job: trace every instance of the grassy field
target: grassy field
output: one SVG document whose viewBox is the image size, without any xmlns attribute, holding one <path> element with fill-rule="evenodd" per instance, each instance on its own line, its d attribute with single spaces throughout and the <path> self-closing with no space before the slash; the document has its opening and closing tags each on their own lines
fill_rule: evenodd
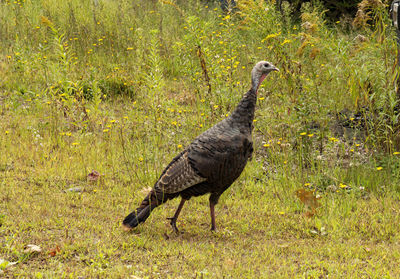
<svg viewBox="0 0 400 279">
<path fill-rule="evenodd" d="M 371 12 L 353 19 L 345 18 L 335 22 L 326 21 L 321 6 L 304 5 L 299 18 L 290 17 L 291 9 L 284 4 L 282 13 L 276 11 L 274 1 L 238 1 L 240 9 L 224 14 L 215 4 L 193 1 L 107 1 L 5 0 L 0 4 L 0 278 L 25 278 L 399 278 L 400 246 L 400 177 L 398 99 L 395 88 L 395 78 L 397 74 L 395 37 L 384 4 L 372 1 L 364 9 Z M 193 198 L 184 207 L 178 223 L 183 234 L 174 235 L 166 218 L 172 216 L 179 202 L 175 199 L 155 210 L 148 220 L 130 233 L 121 230 L 122 219 L 138 205 L 171 159 L 197 135 L 228 115 L 249 88 L 251 67 L 259 60 L 269 60 L 281 70 L 267 77 L 259 91 L 254 133 L 255 153 L 242 175 L 222 196 L 216 208 L 217 233 L 210 232 L 208 197 Z M 32 252 L 31 244 L 40 246 L 41 252 Z"/>
</svg>

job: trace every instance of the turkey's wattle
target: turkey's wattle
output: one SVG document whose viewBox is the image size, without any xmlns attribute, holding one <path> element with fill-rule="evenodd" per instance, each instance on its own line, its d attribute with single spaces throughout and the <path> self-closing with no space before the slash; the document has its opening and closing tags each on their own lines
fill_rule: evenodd
<svg viewBox="0 0 400 279">
<path fill-rule="evenodd" d="M 192 197 L 210 193 L 211 230 L 215 230 L 215 213 L 214 208 L 221 194 L 239 177 L 252 154 L 253 148 L 251 136 L 258 89 L 265 77 L 272 71 L 278 71 L 277 67 L 266 61 L 261 61 L 256 64 L 252 71 L 252 87 L 243 97 L 231 115 L 204 132 L 200 135 L 178 155 L 173 159 L 163 172 L 151 191 L 145 198 L 137 209 L 128 215 L 123 221 L 124 230 L 130 230 L 146 220 L 153 209 L 170 199 L 180 196 L 182 199 L 173 217 L 169 218 L 173 231 L 178 232 L 176 222 L 184 203 Z"/>
</svg>

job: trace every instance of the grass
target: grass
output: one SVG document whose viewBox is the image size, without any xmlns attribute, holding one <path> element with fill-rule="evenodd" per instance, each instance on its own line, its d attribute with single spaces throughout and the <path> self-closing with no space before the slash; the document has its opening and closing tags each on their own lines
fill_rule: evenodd
<svg viewBox="0 0 400 279">
<path fill-rule="evenodd" d="M 335 23 L 326 22 L 320 7 L 303 6 L 301 19 L 289 18 L 290 7 L 284 6 L 283 14 L 277 13 L 273 2 L 239 1 L 240 11 L 221 15 L 218 6 L 206 6 L 200 2 L 178 3 L 166 1 L 89 1 L 83 2 L 72 1 L 4 1 L 0 3 L 0 76 L 0 276 L 13 278 L 293 278 L 397 278 L 399 257 L 399 132 L 397 108 L 398 98 L 394 84 L 397 71 L 395 64 L 396 47 L 389 20 L 382 6 L 371 7 L 374 16 L 358 29 L 351 27 L 345 20 Z M 166 218 L 172 216 L 179 202 L 175 199 L 157 209 L 145 223 L 129 234 L 121 230 L 121 221 L 143 198 L 170 160 L 196 136 L 229 114 L 250 85 L 249 73 L 254 63 L 264 58 L 274 63 L 281 71 L 268 77 L 259 91 L 254 134 L 255 153 L 242 175 L 222 196 L 216 208 L 218 232 L 210 233 L 208 197 L 192 198 L 183 209 L 178 225 L 185 233 L 174 236 Z M 320 197 L 318 208 L 308 208 L 294 193 L 299 189 L 305 189 Z M 27 244 L 39 245 L 43 252 L 33 253 L 25 250 Z M 87 177 L 94 169 L 102 175 L 93 182 Z"/>
</svg>

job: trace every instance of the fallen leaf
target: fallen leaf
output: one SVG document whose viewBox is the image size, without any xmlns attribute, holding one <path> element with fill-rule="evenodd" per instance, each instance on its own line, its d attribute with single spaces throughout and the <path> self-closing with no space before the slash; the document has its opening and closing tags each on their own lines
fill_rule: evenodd
<svg viewBox="0 0 400 279">
<path fill-rule="evenodd" d="M 320 205 L 317 201 L 322 198 L 319 195 L 315 196 L 313 191 L 311 191 L 307 190 L 303 188 L 301 189 L 296 190 L 296 195 L 301 201 L 309 210 L 304 214 L 305 216 L 310 218 L 314 216 L 317 212 L 316 210 Z"/>
<path fill-rule="evenodd" d="M 283 248 L 288 248 L 290 246 L 289 243 L 282 243 L 284 244 L 279 244 L 278 247 Z"/>
<path fill-rule="evenodd" d="M 314 210 L 312 211 L 308 211 L 304 213 L 304 217 L 305 216 L 309 218 L 313 217 L 316 213 L 316 211 Z"/>
<path fill-rule="evenodd" d="M 10 266 L 15 265 L 19 262 L 8 262 L 7 260 L 1 259 L 0 260 L 0 270 L 2 270 Z"/>
<path fill-rule="evenodd" d="M 318 235 L 323 236 L 327 235 L 327 232 L 324 226 L 320 227 L 319 229 L 316 227 L 312 227 L 309 232 L 310 232 L 310 234 L 314 235 Z"/>
<path fill-rule="evenodd" d="M 83 192 L 83 188 L 81 187 L 74 187 L 64 190 L 64 192 Z"/>
<path fill-rule="evenodd" d="M 224 261 L 224 265 L 227 269 L 232 270 L 233 270 L 236 264 L 237 263 L 233 260 L 231 259 L 227 259 Z"/>
<path fill-rule="evenodd" d="M 24 252 L 27 253 L 41 253 L 42 251 L 41 247 L 33 244 L 29 244 L 25 246 Z"/>
<path fill-rule="evenodd" d="M 53 248 L 49 250 L 48 254 L 52 257 L 54 257 L 57 253 L 61 252 L 61 250 L 59 246 L 57 244 L 56 247 Z"/>
<path fill-rule="evenodd" d="M 312 210 L 314 210 L 320 206 L 320 205 L 318 202 L 318 200 L 322 197 L 318 196 L 319 197 L 314 196 L 314 192 L 312 191 L 307 190 L 303 188 L 302 189 L 298 189 L 296 192 L 296 196 L 308 207 Z"/>
<path fill-rule="evenodd" d="M 99 179 L 101 175 L 98 171 L 94 170 L 92 170 L 92 172 L 87 175 L 87 180 L 90 181 L 94 182 L 98 180 Z"/>
</svg>

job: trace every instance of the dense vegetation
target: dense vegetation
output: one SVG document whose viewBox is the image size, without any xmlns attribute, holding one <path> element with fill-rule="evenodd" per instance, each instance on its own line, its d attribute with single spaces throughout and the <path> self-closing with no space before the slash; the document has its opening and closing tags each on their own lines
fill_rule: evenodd
<svg viewBox="0 0 400 279">
<path fill-rule="evenodd" d="M 397 276 L 399 259 L 399 212 L 400 182 L 398 98 L 395 86 L 397 73 L 395 37 L 385 3 L 378 1 L 362 1 L 356 17 L 333 21 L 326 18 L 321 4 L 303 4 L 298 17 L 291 17 L 294 7 L 283 1 L 281 12 L 274 1 L 237 1 L 237 8 L 223 13 L 217 3 L 194 1 L 107 1 L 7 0 L 0 3 L 0 276 L 48 278 L 72 277 L 145 278 L 304 278 L 393 278 Z M 218 233 L 209 233 L 208 197 L 192 199 L 184 209 L 178 222 L 185 234 L 174 236 L 165 218 L 173 214 L 177 200 L 163 206 L 131 234 L 120 230 L 121 219 L 138 204 L 170 159 L 197 135 L 229 114 L 249 87 L 251 69 L 258 60 L 269 60 L 281 70 L 278 74 L 271 74 L 260 89 L 255 122 L 255 155 L 240 178 L 222 197 L 217 209 Z M 38 253 L 26 248 L 28 244 L 39 245 L 43 251 Z"/>
</svg>

